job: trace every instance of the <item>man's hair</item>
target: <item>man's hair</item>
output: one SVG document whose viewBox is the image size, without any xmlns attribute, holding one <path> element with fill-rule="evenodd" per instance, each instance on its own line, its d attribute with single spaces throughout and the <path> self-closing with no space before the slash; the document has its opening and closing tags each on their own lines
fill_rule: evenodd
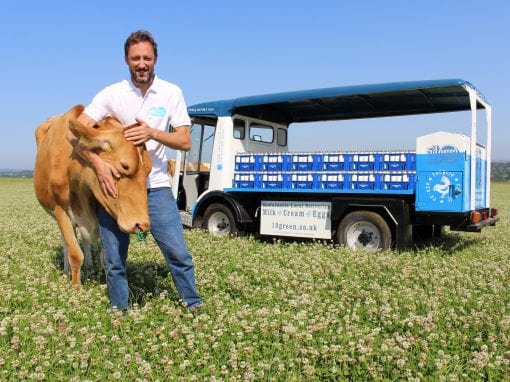
<svg viewBox="0 0 510 382">
<path fill-rule="evenodd" d="M 126 40 L 124 46 L 125 54 L 126 58 L 128 55 L 128 51 L 130 46 L 141 42 L 148 42 L 152 44 L 155 57 L 156 59 L 158 55 L 157 50 L 157 44 L 154 39 L 150 32 L 142 30 L 140 30 L 132 33 Z"/>
</svg>

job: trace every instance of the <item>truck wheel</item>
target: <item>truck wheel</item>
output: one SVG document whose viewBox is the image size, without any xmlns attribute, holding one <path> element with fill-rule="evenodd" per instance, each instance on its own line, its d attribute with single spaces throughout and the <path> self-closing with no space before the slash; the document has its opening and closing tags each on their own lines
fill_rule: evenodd
<svg viewBox="0 0 510 382">
<path fill-rule="evenodd" d="M 203 226 L 208 232 L 215 234 L 221 235 L 236 234 L 240 232 L 237 226 L 236 221 L 233 214 L 230 209 L 222 204 L 215 203 L 209 206 L 206 210 L 204 215 Z"/>
<path fill-rule="evenodd" d="M 392 238 L 391 231 L 387 223 L 379 214 L 369 211 L 355 211 L 346 215 L 340 223 L 337 232 L 337 239 L 338 243 L 354 250 L 362 248 L 369 251 L 388 250 L 391 246 Z"/>
</svg>

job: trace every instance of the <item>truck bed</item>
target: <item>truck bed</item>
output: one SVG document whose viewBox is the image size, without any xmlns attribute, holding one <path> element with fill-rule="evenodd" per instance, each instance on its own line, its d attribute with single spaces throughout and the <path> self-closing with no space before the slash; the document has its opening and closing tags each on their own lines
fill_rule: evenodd
<svg viewBox="0 0 510 382">
<path fill-rule="evenodd" d="M 305 153 L 300 152 L 274 153 L 238 153 L 235 158 L 235 170 L 231 188 L 225 190 L 231 192 L 250 192 L 255 191 L 276 192 L 347 193 L 411 194 L 415 192 L 416 172 L 416 151 L 356 151 Z"/>
</svg>

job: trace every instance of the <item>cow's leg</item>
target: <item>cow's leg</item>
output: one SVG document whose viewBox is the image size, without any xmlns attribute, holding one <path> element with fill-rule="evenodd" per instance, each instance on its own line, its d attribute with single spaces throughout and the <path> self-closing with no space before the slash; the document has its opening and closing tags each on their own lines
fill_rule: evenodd
<svg viewBox="0 0 510 382">
<path fill-rule="evenodd" d="M 80 272 L 83 261 L 83 254 L 76 237 L 72 222 L 66 212 L 60 206 L 56 206 L 55 211 L 55 216 L 59 227 L 63 236 L 64 241 L 68 248 L 68 258 L 71 271 L 71 277 L 72 283 L 78 290 L 80 287 Z"/>
<path fill-rule="evenodd" d="M 63 252 L 64 268 L 64 272 L 66 275 L 70 275 L 70 269 L 68 256 L 69 251 L 63 235 L 61 235 L 62 237 Z"/>
<path fill-rule="evenodd" d="M 104 269 L 102 270 L 106 270 L 105 261 L 105 252 L 104 247 L 101 247 L 100 256 L 100 261 L 101 267 Z"/>
<path fill-rule="evenodd" d="M 82 241 L 82 249 L 84 256 L 83 268 L 93 269 L 92 246 L 93 243 L 97 242 L 98 238 L 98 226 L 97 213 L 95 207 L 91 205 L 90 199 L 94 195 L 87 195 L 87 197 L 80 196 L 80 203 L 83 209 L 78 215 L 73 212 L 73 219 L 77 224 Z"/>
<path fill-rule="evenodd" d="M 91 250 L 91 245 L 89 241 L 84 240 L 82 244 L 83 255 L 84 255 L 83 267 L 88 269 L 92 269 L 93 265 L 92 255 Z"/>
<path fill-rule="evenodd" d="M 78 225 L 82 240 L 82 249 L 84 256 L 83 268 L 92 269 L 93 267 L 92 250 L 91 252 L 92 242 L 97 241 L 97 228 L 92 228 L 85 226 L 85 221 L 80 220 Z M 97 227 L 97 222 L 95 226 Z"/>
<path fill-rule="evenodd" d="M 89 269 L 93 269 L 93 263 L 91 245 L 88 241 L 84 240 L 81 247 L 84 256 L 83 267 Z M 63 253 L 64 267 L 64 272 L 66 275 L 70 275 L 71 271 L 70 272 L 69 255 L 69 250 L 62 234 Z"/>
</svg>

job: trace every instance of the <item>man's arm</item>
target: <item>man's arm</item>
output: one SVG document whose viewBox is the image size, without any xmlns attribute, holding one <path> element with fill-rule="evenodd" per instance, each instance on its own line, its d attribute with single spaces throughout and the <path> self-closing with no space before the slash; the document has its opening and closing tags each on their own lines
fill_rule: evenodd
<svg viewBox="0 0 510 382">
<path fill-rule="evenodd" d="M 115 168 L 115 167 L 101 159 L 98 154 L 88 149 L 85 145 L 81 144 L 78 137 L 73 133 L 71 129 L 68 129 L 65 136 L 72 146 L 76 153 L 86 161 L 91 164 L 95 171 L 101 188 L 104 194 L 117 198 L 117 189 L 115 180 L 120 178 L 120 174 Z M 96 121 L 86 114 L 83 113 L 78 116 L 77 120 L 87 126 L 92 128 L 96 123 Z"/>
<path fill-rule="evenodd" d="M 152 139 L 168 147 L 173 149 L 186 151 L 190 150 L 192 141 L 189 126 L 186 125 L 175 127 L 173 132 L 167 132 L 152 128 L 142 120 L 136 117 L 137 124 L 127 127 L 124 133 L 125 137 L 136 145 L 144 143 L 149 140 Z"/>
</svg>

